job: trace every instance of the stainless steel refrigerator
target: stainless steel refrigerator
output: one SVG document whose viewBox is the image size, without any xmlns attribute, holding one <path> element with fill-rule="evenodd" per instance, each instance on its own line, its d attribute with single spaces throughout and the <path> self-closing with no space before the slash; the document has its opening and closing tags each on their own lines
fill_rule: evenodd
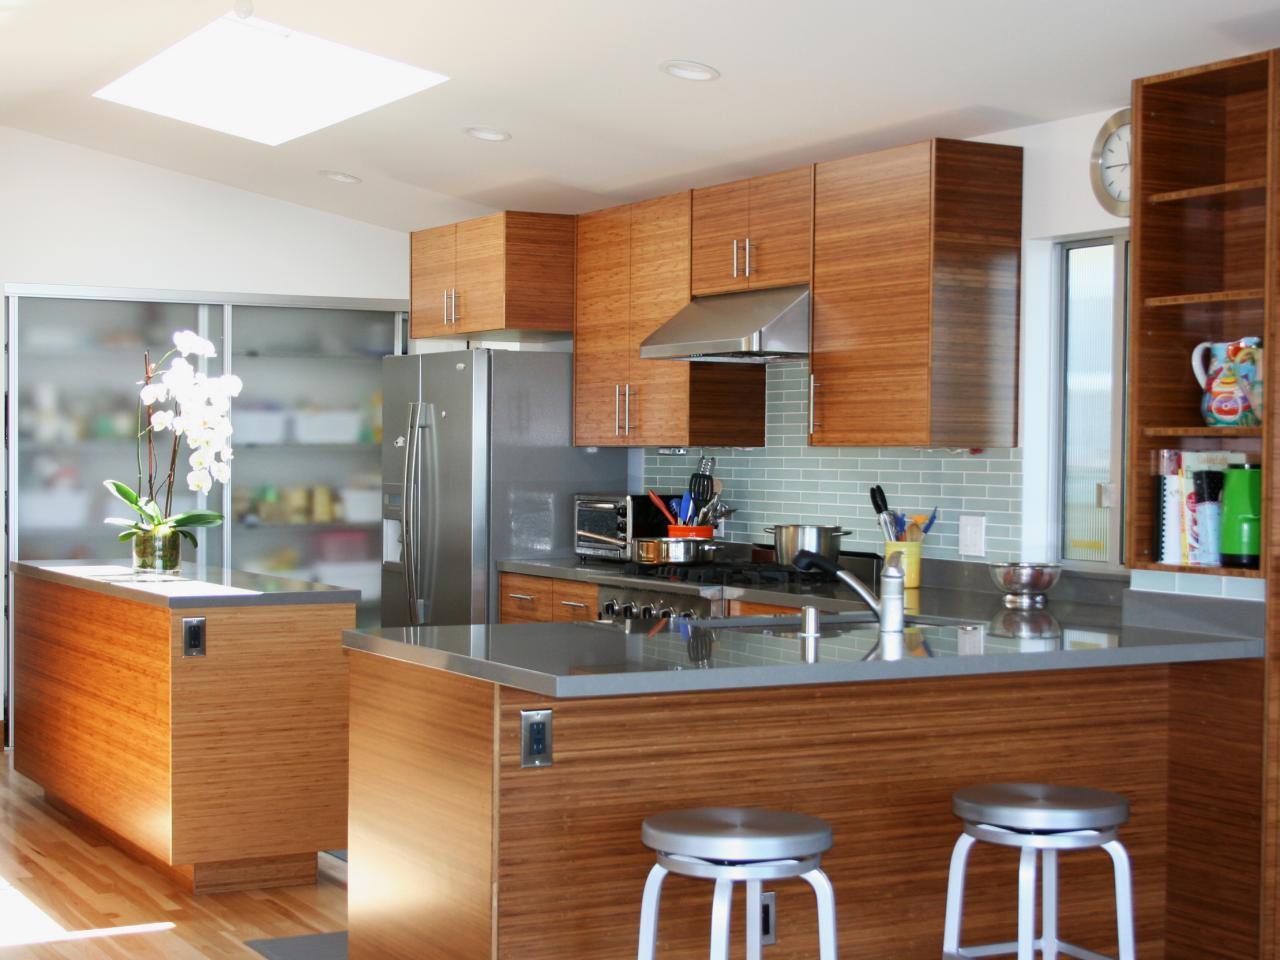
<svg viewBox="0 0 1280 960">
<path fill-rule="evenodd" d="M 494 622 L 498 609 L 496 562 L 502 559 L 573 555 L 573 493 L 584 490 L 627 490 L 626 450 L 572 447 L 572 362 L 568 353 L 476 349 L 384 358 L 383 367 L 382 509 L 383 513 L 382 623 L 386 627 Z"/>
</svg>

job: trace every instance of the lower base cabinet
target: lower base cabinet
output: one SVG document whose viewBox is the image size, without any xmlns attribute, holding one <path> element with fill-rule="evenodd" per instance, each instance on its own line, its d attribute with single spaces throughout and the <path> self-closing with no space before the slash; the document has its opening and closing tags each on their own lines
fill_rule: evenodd
<svg viewBox="0 0 1280 960">
<path fill-rule="evenodd" d="M 544 577 L 505 573 L 500 575 L 499 622 L 506 624 L 523 623 L 589 621 L 598 618 L 598 589 L 594 584 Z"/>
</svg>

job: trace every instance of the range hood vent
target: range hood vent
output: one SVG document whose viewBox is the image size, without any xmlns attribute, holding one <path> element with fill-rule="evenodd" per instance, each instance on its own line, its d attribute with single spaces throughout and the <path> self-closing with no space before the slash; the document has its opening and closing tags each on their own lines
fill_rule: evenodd
<svg viewBox="0 0 1280 960">
<path fill-rule="evenodd" d="M 640 358 L 728 362 L 765 362 L 806 356 L 809 352 L 810 292 L 807 284 L 780 288 L 696 297 L 640 345 Z"/>
</svg>

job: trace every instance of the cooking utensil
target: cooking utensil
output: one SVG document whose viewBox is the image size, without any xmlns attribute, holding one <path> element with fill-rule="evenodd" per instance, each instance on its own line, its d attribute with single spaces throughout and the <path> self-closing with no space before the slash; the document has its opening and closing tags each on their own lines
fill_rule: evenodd
<svg viewBox="0 0 1280 960">
<path fill-rule="evenodd" d="M 801 551 L 807 551 L 818 554 L 834 563 L 838 562 L 841 536 L 851 533 L 847 529 L 837 526 L 802 524 L 767 526 L 763 531 L 774 536 L 775 561 L 781 564 L 791 564 L 793 558 Z"/>
<path fill-rule="evenodd" d="M 890 541 L 897 539 L 896 530 L 887 505 L 887 499 L 880 485 L 875 485 L 870 488 L 870 496 L 873 508 L 876 512 L 879 525 L 885 540 Z"/>
<path fill-rule="evenodd" d="M 650 499 L 660 510 L 664 515 L 670 524 L 674 524 L 678 523 L 677 519 L 662 500 L 651 488 L 648 493 Z"/>
<path fill-rule="evenodd" d="M 678 514 L 680 524 L 688 524 L 692 516 L 693 506 L 693 499 L 691 493 L 687 491 L 681 496 L 680 507 Z"/>
<path fill-rule="evenodd" d="M 1005 591 L 1004 604 L 1008 608 L 1028 609 L 1042 607 L 1047 602 L 1044 594 L 1055 585 L 1061 575 L 1061 568 L 1058 564 L 1040 563 L 991 563 L 988 567 L 993 582 Z"/>
<path fill-rule="evenodd" d="M 689 489 L 691 497 L 700 505 L 710 500 L 714 492 L 712 472 L 715 464 L 715 458 L 703 456 L 699 460 L 697 472 L 690 476 Z"/>
<path fill-rule="evenodd" d="M 923 528 L 923 533 L 927 535 L 936 521 L 938 513 L 938 509 L 935 507 L 929 516 L 929 517 Z"/>
<path fill-rule="evenodd" d="M 708 562 L 713 558 L 713 553 L 722 546 L 709 540 L 700 538 L 655 537 L 633 539 L 631 546 L 631 558 L 633 562 L 643 565 L 685 565 Z"/>
<path fill-rule="evenodd" d="M 695 519 L 695 525 L 704 525 L 710 522 L 713 513 L 720 500 L 720 493 L 717 491 L 713 493 L 712 497 L 701 509 L 698 513 Z"/>
</svg>

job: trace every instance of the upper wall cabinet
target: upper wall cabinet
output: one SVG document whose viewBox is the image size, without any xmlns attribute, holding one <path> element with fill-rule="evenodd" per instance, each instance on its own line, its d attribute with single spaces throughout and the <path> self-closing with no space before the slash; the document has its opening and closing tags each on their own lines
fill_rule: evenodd
<svg viewBox="0 0 1280 960">
<path fill-rule="evenodd" d="M 1016 446 L 1017 440 L 1018 337 L 1021 230 L 1022 152 L 1017 147 L 938 139 L 821 164 L 816 167 L 810 402 L 810 443 L 816 445 L 955 447 Z"/>
<path fill-rule="evenodd" d="M 645 446 L 668 445 L 761 445 L 764 440 L 764 370 L 757 366 L 640 359 L 639 344 L 689 301 L 690 251 L 690 194 L 686 192 L 582 215 L 578 219 L 577 291 L 574 370 L 574 432 L 576 445 Z"/>
<path fill-rule="evenodd" d="M 552 214 L 505 212 L 481 218 L 415 232 L 411 236 L 411 337 L 454 336 L 506 330 L 571 331 L 574 322 L 574 217 Z"/>
<path fill-rule="evenodd" d="M 699 295 L 809 283 L 811 272 L 814 167 L 810 165 L 778 173 L 692 191 L 692 295 Z"/>
</svg>

